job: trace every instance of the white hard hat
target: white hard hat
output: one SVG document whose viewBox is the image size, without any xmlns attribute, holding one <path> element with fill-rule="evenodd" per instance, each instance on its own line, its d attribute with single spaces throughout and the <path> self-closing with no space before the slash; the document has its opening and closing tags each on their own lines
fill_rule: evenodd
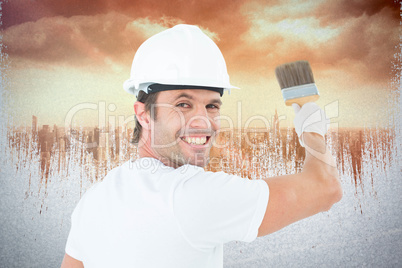
<svg viewBox="0 0 402 268">
<path fill-rule="evenodd" d="M 137 96 L 139 91 L 143 91 L 147 93 L 152 91 L 152 85 L 161 85 L 163 90 L 179 88 L 221 88 L 221 96 L 223 91 L 232 88 L 237 88 L 230 84 L 225 61 L 221 52 L 215 43 L 196 26 L 190 25 L 178 25 L 161 32 L 151 37 L 142 44 L 138 49 L 135 55 L 132 65 L 130 78 L 125 82 L 123 86 L 126 91 Z"/>
</svg>

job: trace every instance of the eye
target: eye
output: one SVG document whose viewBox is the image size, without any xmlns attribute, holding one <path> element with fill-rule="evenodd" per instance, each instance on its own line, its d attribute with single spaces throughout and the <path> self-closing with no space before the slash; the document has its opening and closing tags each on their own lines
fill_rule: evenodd
<svg viewBox="0 0 402 268">
<path fill-rule="evenodd" d="M 179 103 L 175 106 L 178 107 L 184 108 L 188 108 L 191 106 L 189 104 L 185 103 Z"/>
<path fill-rule="evenodd" d="M 217 105 L 213 104 L 210 104 L 205 107 L 208 109 L 218 110 L 221 108 Z"/>
</svg>

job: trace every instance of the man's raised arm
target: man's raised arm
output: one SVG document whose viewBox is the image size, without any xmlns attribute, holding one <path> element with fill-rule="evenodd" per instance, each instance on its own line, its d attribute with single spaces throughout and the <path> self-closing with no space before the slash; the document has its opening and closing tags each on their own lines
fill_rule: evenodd
<svg viewBox="0 0 402 268">
<path fill-rule="evenodd" d="M 302 138 L 306 151 L 306 156 L 302 172 L 297 174 L 287 175 L 264 179 L 269 186 L 270 192 L 267 208 L 265 215 L 259 230 L 258 236 L 263 236 L 276 231 L 294 222 L 313 215 L 330 209 L 333 204 L 339 201 L 342 197 L 342 190 L 335 161 L 325 143 L 324 136 L 313 132 L 305 132 L 301 131 Z"/>
</svg>

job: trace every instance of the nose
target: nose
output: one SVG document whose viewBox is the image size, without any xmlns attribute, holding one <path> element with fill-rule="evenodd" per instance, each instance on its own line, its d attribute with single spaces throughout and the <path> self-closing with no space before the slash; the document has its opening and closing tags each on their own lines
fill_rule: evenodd
<svg viewBox="0 0 402 268">
<path fill-rule="evenodd" d="M 201 107 L 196 109 L 194 114 L 192 114 L 192 115 L 187 122 L 187 125 L 192 129 L 211 129 L 211 124 L 212 120 L 209 116 L 205 107 Z"/>
</svg>

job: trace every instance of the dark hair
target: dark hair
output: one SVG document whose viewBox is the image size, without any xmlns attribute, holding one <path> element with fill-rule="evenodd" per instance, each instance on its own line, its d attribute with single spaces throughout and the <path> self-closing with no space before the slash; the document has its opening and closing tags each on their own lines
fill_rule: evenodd
<svg viewBox="0 0 402 268">
<path fill-rule="evenodd" d="M 143 91 L 140 91 L 136 100 L 145 104 L 145 111 L 147 112 L 151 110 L 152 105 L 156 103 L 157 97 L 159 92 L 151 93 L 148 94 Z M 138 144 L 140 140 L 142 131 L 142 127 L 138 120 L 136 116 L 135 117 L 135 127 L 133 133 L 133 137 L 131 141 L 131 143 L 136 144 Z M 154 120 L 155 118 L 156 120 L 156 112 L 155 110 L 152 114 Z"/>
</svg>

